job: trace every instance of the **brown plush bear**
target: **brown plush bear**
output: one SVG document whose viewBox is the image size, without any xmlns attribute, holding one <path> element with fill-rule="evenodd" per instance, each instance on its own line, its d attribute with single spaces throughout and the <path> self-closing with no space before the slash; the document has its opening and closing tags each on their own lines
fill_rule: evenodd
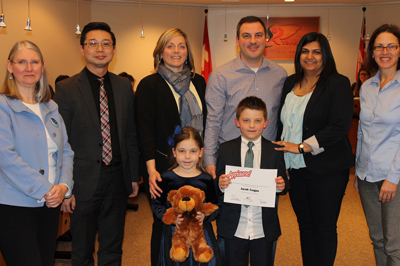
<svg viewBox="0 0 400 266">
<path fill-rule="evenodd" d="M 191 247 L 193 251 L 194 259 L 201 263 L 208 263 L 213 257 L 213 250 L 207 245 L 203 229 L 203 225 L 195 218 L 198 212 L 203 212 L 207 216 L 208 216 L 218 209 L 218 206 L 211 203 L 202 203 L 205 199 L 205 193 L 201 190 L 187 185 L 176 190 L 172 190 L 168 195 L 168 200 L 172 206 L 165 213 L 162 220 L 166 225 L 175 224 L 179 214 L 182 214 L 183 218 L 184 218 L 179 227 L 176 227 L 172 238 L 172 247 L 170 251 L 170 256 L 173 261 L 178 262 L 182 262 L 186 260 L 189 255 L 189 248 Z"/>
</svg>

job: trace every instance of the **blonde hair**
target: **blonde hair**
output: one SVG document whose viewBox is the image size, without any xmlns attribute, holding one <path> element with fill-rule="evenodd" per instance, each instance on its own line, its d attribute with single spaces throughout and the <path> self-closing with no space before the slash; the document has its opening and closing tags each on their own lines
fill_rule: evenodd
<svg viewBox="0 0 400 266">
<path fill-rule="evenodd" d="M 182 36 L 185 40 L 187 48 L 188 53 L 186 62 L 188 66 L 193 73 L 192 77 L 194 77 L 195 73 L 195 69 L 193 57 L 189 40 L 186 34 L 181 30 L 177 28 L 173 28 L 166 31 L 162 34 L 158 40 L 155 48 L 153 52 L 154 62 L 154 72 L 156 73 L 158 70 L 160 63 L 161 59 L 161 55 L 168 43 L 171 39 L 177 36 Z"/>
<path fill-rule="evenodd" d="M 47 79 L 47 77 L 44 65 L 43 65 L 43 69 L 41 79 L 36 83 L 34 94 L 34 98 L 38 103 L 50 101 L 51 95 Z M 12 99 L 21 99 L 21 94 L 20 94 L 14 77 L 12 73 L 7 70 L 5 78 L 4 83 L 0 91 L 0 94 L 3 94 L 8 97 Z M 43 64 L 43 57 L 41 52 L 38 46 L 32 42 L 27 40 L 22 40 L 24 41 L 19 41 L 15 43 L 10 52 L 8 58 L 9 61 L 13 61 L 17 54 L 19 52 L 23 49 L 30 49 L 36 52 L 39 56 L 41 60 L 42 64 Z M 12 79 L 9 78 L 12 77 Z"/>
</svg>

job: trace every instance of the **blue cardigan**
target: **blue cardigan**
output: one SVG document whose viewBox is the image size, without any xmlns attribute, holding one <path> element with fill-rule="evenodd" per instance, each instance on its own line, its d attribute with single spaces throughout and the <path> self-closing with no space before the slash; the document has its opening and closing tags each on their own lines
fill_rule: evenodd
<svg viewBox="0 0 400 266">
<path fill-rule="evenodd" d="M 0 204 L 29 207 L 39 207 L 45 204 L 37 202 L 52 188 L 52 184 L 48 180 L 48 153 L 46 133 L 41 119 L 19 100 L 0 95 Z M 61 183 L 68 185 L 71 190 L 73 185 L 72 175 L 74 154 L 69 144 L 64 123 L 59 113 L 57 104 L 52 101 L 40 104 L 40 108 L 44 118 L 46 128 L 58 147 L 58 152 L 55 154 L 57 163 L 56 168 L 56 177 L 54 185 Z"/>
</svg>

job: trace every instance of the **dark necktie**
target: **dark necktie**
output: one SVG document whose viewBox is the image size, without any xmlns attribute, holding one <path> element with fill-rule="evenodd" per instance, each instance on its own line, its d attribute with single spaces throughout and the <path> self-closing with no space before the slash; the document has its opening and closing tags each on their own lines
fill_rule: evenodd
<svg viewBox="0 0 400 266">
<path fill-rule="evenodd" d="M 254 145 L 254 143 L 252 142 L 248 142 L 247 147 L 248 145 L 248 149 L 245 156 L 245 160 L 244 167 L 247 167 L 252 168 L 253 166 L 254 157 L 254 153 L 252 149 Z M 248 205 L 243 205 L 247 208 L 250 206 Z"/>
<path fill-rule="evenodd" d="M 112 152 L 111 137 L 110 128 L 109 117 L 108 100 L 105 89 L 104 84 L 104 78 L 99 78 L 100 84 L 100 113 L 101 129 L 103 142 L 102 157 L 103 162 L 107 165 L 109 165 L 112 159 Z"/>
<path fill-rule="evenodd" d="M 253 148 L 254 144 L 253 142 L 248 142 L 247 146 L 250 148 L 248 149 L 245 156 L 245 160 L 244 167 L 248 167 L 251 168 L 253 167 L 254 155 L 252 148 Z"/>
</svg>

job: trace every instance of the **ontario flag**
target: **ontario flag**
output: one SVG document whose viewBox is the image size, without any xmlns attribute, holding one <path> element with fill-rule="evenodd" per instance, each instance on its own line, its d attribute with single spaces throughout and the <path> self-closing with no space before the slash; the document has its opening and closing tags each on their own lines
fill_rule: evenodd
<svg viewBox="0 0 400 266">
<path fill-rule="evenodd" d="M 202 57 L 201 70 L 201 74 L 205 79 L 206 82 L 208 82 L 208 78 L 209 76 L 212 71 L 212 67 L 211 56 L 209 40 L 208 34 L 207 17 L 207 13 L 205 16 L 205 22 L 203 40 Z"/>
<path fill-rule="evenodd" d="M 366 27 L 365 10 L 363 13 L 363 17 L 361 31 L 360 39 L 358 56 L 357 60 L 356 77 L 356 82 L 358 79 L 358 74 L 362 65 L 364 61 L 365 53 L 365 37 Z"/>
</svg>

